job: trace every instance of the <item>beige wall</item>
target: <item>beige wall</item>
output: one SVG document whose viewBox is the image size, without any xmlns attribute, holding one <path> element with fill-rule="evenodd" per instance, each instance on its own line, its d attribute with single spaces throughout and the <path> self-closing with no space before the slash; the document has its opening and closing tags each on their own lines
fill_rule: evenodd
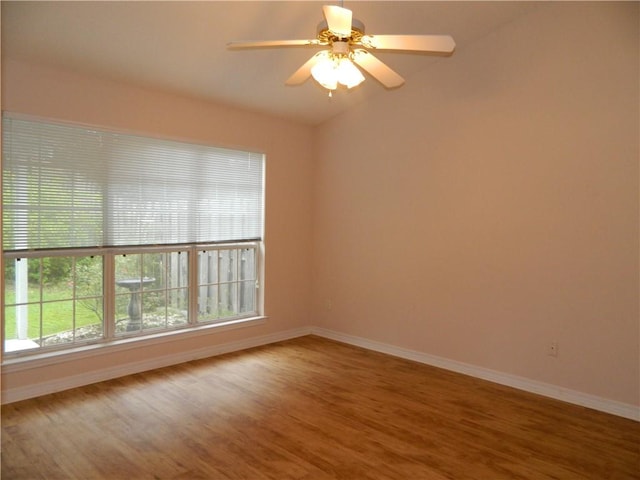
<svg viewBox="0 0 640 480">
<path fill-rule="evenodd" d="M 330 329 L 638 406 L 640 372 L 638 290 L 638 173 L 639 146 L 638 3 L 551 3 L 442 61 L 422 74 L 409 77 L 403 88 L 386 93 L 322 126 L 316 135 L 317 151 L 314 232 L 314 324 Z M 557 359 L 545 354 L 551 340 L 560 344 Z"/>
<path fill-rule="evenodd" d="M 7 60 L 3 64 L 3 109 L 24 114 L 109 127 L 140 133 L 266 152 L 266 221 L 265 234 L 266 256 L 266 283 L 265 312 L 269 317 L 267 321 L 257 326 L 222 332 L 93 358 L 4 375 L 2 389 L 19 389 L 43 381 L 125 365 L 207 348 L 213 345 L 240 341 L 245 338 L 263 336 L 298 328 L 308 324 L 310 299 L 311 232 L 312 160 L 310 149 L 312 132 L 311 128 L 260 115 L 157 92 Z"/>
</svg>

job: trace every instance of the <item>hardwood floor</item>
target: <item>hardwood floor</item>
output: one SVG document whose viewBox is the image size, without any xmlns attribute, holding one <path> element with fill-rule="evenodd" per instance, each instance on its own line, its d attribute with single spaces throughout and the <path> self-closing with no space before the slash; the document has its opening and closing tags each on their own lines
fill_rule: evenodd
<svg viewBox="0 0 640 480">
<path fill-rule="evenodd" d="M 640 479 L 640 423 L 541 397 L 458 374 L 311 336 L 159 370 L 2 406 L 2 479 L 333 479 Z"/>
</svg>

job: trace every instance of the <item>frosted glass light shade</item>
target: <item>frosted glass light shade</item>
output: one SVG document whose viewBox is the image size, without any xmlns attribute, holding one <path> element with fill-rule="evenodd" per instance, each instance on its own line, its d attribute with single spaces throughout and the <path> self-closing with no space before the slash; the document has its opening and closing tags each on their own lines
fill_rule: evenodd
<svg viewBox="0 0 640 480">
<path fill-rule="evenodd" d="M 338 58 L 332 55 L 328 52 L 322 52 L 324 53 L 311 70 L 311 74 L 316 81 L 325 88 L 331 90 L 335 90 L 339 83 L 350 89 L 362 83 L 365 79 L 361 72 L 352 62 L 348 57 L 342 57 Z"/>
<path fill-rule="evenodd" d="M 350 59 L 346 58 L 341 58 L 337 68 L 337 72 L 338 82 L 343 85 L 347 86 L 347 88 L 352 88 L 362 83 L 365 79 L 359 69 L 352 63 Z"/>
<path fill-rule="evenodd" d="M 311 74 L 316 81 L 325 88 L 330 90 L 334 90 L 337 88 L 338 78 L 336 66 L 336 62 L 327 55 L 322 56 L 318 61 L 311 69 Z"/>
</svg>

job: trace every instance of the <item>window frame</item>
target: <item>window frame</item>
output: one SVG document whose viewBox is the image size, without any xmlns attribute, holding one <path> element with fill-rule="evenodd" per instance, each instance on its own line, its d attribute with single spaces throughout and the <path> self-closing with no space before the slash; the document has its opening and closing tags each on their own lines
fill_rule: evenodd
<svg viewBox="0 0 640 480">
<path fill-rule="evenodd" d="M 199 332 L 216 328 L 255 322 L 266 318 L 263 313 L 263 241 L 242 242 L 164 246 L 115 247 L 91 249 L 60 249 L 20 252 L 4 252 L 3 263 L 20 258 L 38 259 L 52 257 L 70 257 L 101 256 L 103 260 L 102 282 L 103 286 L 102 301 L 103 305 L 102 336 L 85 340 L 46 346 L 6 351 L 5 324 L 2 325 L 2 351 L 3 359 L 10 359 L 38 357 L 70 351 L 80 351 L 102 345 L 106 346 L 178 335 L 184 332 Z M 178 251 L 185 252 L 188 256 L 188 315 L 186 324 L 122 334 L 116 334 L 116 318 L 115 311 L 116 294 L 115 256 L 122 255 L 153 253 L 169 253 Z M 251 249 L 255 252 L 255 270 L 254 309 L 248 312 L 201 321 L 198 316 L 198 254 L 202 251 L 244 250 Z M 3 312 L 6 307 L 5 297 L 6 285 L 2 292 Z M 39 302 L 31 302 L 37 304 L 44 303 L 41 298 Z"/>
</svg>

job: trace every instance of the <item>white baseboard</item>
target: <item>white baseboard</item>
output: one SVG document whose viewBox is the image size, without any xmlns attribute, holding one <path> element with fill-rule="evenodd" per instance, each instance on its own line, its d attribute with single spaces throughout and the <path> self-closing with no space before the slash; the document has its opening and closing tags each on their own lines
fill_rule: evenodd
<svg viewBox="0 0 640 480">
<path fill-rule="evenodd" d="M 45 381 L 23 387 L 10 388 L 2 391 L 2 404 L 10 403 L 70 389 L 120 377 L 200 359 L 237 351 L 286 340 L 310 334 L 311 328 L 305 327 L 262 336 L 252 337 L 238 341 L 187 351 L 146 360 L 70 376 L 60 379 Z"/>
<path fill-rule="evenodd" d="M 518 389 L 593 409 L 640 422 L 640 408 L 633 405 L 627 404 L 497 371 L 387 344 L 318 327 L 303 327 L 299 328 L 212 346 L 151 359 L 74 375 L 60 379 L 45 381 L 23 387 L 10 388 L 2 391 L 2 404 L 10 403 L 133 374 L 204 358 L 242 350 L 312 334 L 344 343 L 460 373 Z"/>
<path fill-rule="evenodd" d="M 640 421 L 640 407 L 612 400 L 521 377 L 420 352 L 406 349 L 383 343 L 322 328 L 313 327 L 310 332 L 315 335 L 375 351 L 433 366 L 464 374 L 521 390 L 537 394 L 633 420 Z"/>
</svg>

